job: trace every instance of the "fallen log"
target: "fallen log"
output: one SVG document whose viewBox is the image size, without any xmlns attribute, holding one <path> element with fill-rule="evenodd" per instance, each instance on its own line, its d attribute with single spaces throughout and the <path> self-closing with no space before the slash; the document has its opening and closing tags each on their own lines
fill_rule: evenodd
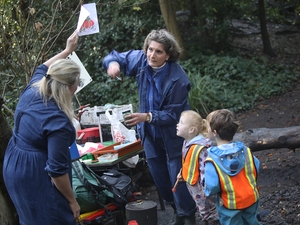
<svg viewBox="0 0 300 225">
<path fill-rule="evenodd" d="M 284 148 L 291 149 L 295 151 L 296 148 L 300 148 L 300 126 L 292 126 L 294 127 L 278 128 L 262 128 L 248 129 L 246 132 L 236 133 L 233 140 L 240 141 L 244 143 L 247 146 L 253 151 L 257 151 L 269 149 L 273 149 Z"/>
</svg>

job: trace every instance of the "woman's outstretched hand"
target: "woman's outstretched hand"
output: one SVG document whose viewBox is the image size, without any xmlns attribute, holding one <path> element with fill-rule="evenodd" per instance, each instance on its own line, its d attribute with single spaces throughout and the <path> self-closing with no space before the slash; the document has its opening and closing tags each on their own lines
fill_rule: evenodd
<svg viewBox="0 0 300 225">
<path fill-rule="evenodd" d="M 109 65 L 109 66 L 107 70 L 108 75 L 113 78 L 116 78 L 120 76 L 120 67 L 119 63 L 115 62 L 111 62 Z"/>
<path fill-rule="evenodd" d="M 75 50 L 78 44 L 78 38 L 79 40 L 78 32 L 76 29 L 72 34 L 67 40 L 66 47 L 63 51 L 54 56 L 45 62 L 42 64 L 44 64 L 49 67 L 53 62 L 59 59 L 64 59 Z"/>
<path fill-rule="evenodd" d="M 67 42 L 65 50 L 70 53 L 71 53 L 77 48 L 79 36 L 78 37 L 78 32 L 76 29 L 72 34 L 67 40 Z"/>
</svg>

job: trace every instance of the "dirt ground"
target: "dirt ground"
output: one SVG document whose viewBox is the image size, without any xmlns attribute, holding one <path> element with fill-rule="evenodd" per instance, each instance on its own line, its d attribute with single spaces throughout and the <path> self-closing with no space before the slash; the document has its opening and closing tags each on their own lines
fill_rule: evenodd
<svg viewBox="0 0 300 225">
<path fill-rule="evenodd" d="M 273 50 L 277 57 L 269 57 L 263 53 L 263 43 L 261 37 L 259 24 L 245 21 L 235 20 L 232 23 L 231 32 L 232 30 L 232 41 L 230 44 L 232 50 L 247 58 L 256 57 L 264 57 L 268 59 L 268 63 L 276 63 L 288 65 L 294 67 L 299 71 L 300 69 L 300 26 L 290 25 L 277 24 L 268 22 L 267 26 L 269 37 L 270 42 Z"/>
<path fill-rule="evenodd" d="M 261 223 L 267 225 L 271 224 L 276 225 L 292 225 L 300 224 L 300 144 L 298 149 L 273 149 L 254 152 L 254 155 L 260 160 L 261 164 L 260 173 L 258 179 L 258 185 L 260 193 L 260 213 L 266 212 L 269 213 L 261 217 L 262 219 Z M 293 126 L 300 126 L 300 82 L 289 89 L 289 91 L 284 94 L 278 96 L 274 96 L 269 99 L 261 99 L 253 110 L 239 113 L 237 115 L 241 123 L 240 132 L 244 131 L 250 128 L 281 128 Z M 289 65 L 300 71 L 300 27 L 279 25 L 277 24 L 269 24 L 268 27 L 271 43 L 277 55 L 275 58 L 269 58 L 269 62 Z M 243 46 L 244 54 L 252 54 L 263 55 L 260 41 L 257 32 L 257 27 L 251 24 L 252 34 L 244 37 L 237 38 L 235 45 Z"/>
<path fill-rule="evenodd" d="M 292 225 L 300 224 L 300 153 L 300 149 L 290 150 L 292 149 L 271 149 L 254 152 L 254 154 L 261 162 L 260 172 L 258 178 L 258 185 L 260 193 L 260 212 L 268 210 L 268 214 L 262 217 L 262 224 L 269 225 L 283 225 L 287 224 Z M 281 128 L 293 126 L 300 126 L 300 109 L 299 105 L 300 97 L 300 82 L 288 92 L 282 95 L 260 101 L 255 109 L 247 112 L 238 113 L 237 115 L 241 123 L 241 127 L 240 131 L 244 131 L 250 128 Z"/>
<path fill-rule="evenodd" d="M 300 224 L 300 144 L 298 149 L 271 149 L 254 152 L 254 155 L 261 161 L 260 172 L 258 178 L 258 186 L 260 194 L 260 206 L 259 211 L 262 225 L 296 225 Z M 282 128 L 292 126 L 300 126 L 300 81 L 286 93 L 278 96 L 274 96 L 269 99 L 261 99 L 257 103 L 256 107 L 252 110 L 236 113 L 241 123 L 239 133 L 251 128 Z M 293 66 L 300 71 L 300 28 L 283 26 L 274 24 L 269 24 L 269 31 L 271 43 L 277 55 L 275 58 L 269 58 L 269 62 L 278 63 L 282 63 Z M 257 25 L 253 24 L 242 23 L 237 21 L 234 26 L 239 31 L 241 35 L 237 36 L 232 44 L 242 55 L 263 55 L 262 44 L 259 34 L 259 29 Z M 148 183 L 144 181 L 141 190 L 143 194 L 143 198 L 157 202 L 157 207 L 158 225 L 170 225 L 173 217 L 173 209 L 168 205 L 163 211 L 159 203 L 157 193 L 153 183 Z M 202 224 L 198 215 L 197 216 L 198 225 Z"/>
</svg>

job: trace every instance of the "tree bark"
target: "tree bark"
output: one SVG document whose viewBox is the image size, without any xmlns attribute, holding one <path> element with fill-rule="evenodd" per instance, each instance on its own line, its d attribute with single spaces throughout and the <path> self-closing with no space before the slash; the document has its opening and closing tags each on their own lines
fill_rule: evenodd
<svg viewBox="0 0 300 225">
<path fill-rule="evenodd" d="M 234 140 L 241 141 L 253 151 L 257 151 L 269 149 L 285 148 L 295 150 L 296 148 L 300 148 L 300 126 L 293 126 L 295 127 L 279 128 L 264 128 L 248 129 L 246 132 L 238 133 L 234 136 Z"/>
<path fill-rule="evenodd" d="M 182 36 L 180 33 L 178 25 L 176 18 L 176 15 L 171 3 L 171 0 L 159 0 L 160 7 L 161 11 L 167 30 L 173 34 L 182 49 L 182 51 L 180 55 L 180 59 L 182 60 L 186 60 L 188 57 L 186 50 L 184 48 L 184 44 Z"/>
<path fill-rule="evenodd" d="M 7 225 L 18 225 L 19 223 L 18 217 L 16 211 L 16 210 L 9 196 L 6 188 L 4 182 L 2 173 L 4 156 L 7 145 L 12 134 L 12 131 L 2 113 L 2 108 L 3 100 L 4 99 L 0 98 L 0 125 L 1 129 L 0 134 L 0 224 Z"/>
<path fill-rule="evenodd" d="M 261 32 L 263 44 L 263 48 L 265 53 L 272 57 L 276 56 L 276 55 L 273 50 L 271 46 L 271 45 L 267 28 L 267 25 L 265 13 L 265 7 L 264 0 L 259 0 L 258 3 L 259 3 L 258 6 L 259 16 Z"/>
</svg>

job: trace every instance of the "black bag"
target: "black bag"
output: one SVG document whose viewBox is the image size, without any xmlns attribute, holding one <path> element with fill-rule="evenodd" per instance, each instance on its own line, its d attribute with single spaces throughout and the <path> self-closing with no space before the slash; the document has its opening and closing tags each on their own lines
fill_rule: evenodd
<svg viewBox="0 0 300 225">
<path fill-rule="evenodd" d="M 119 207 L 124 207 L 129 201 L 132 195 L 134 188 L 130 177 L 118 171 L 119 170 L 112 169 L 100 176 L 93 171 L 84 163 L 77 161 L 72 162 L 72 166 L 73 190 L 76 198 L 81 208 L 81 213 L 88 212 L 101 208 L 107 208 L 105 205 L 109 203 L 112 203 Z M 78 179 L 81 182 L 78 186 Z"/>
<path fill-rule="evenodd" d="M 134 191 L 134 186 L 130 177 L 122 173 L 115 169 L 112 169 L 107 172 L 104 172 L 102 176 L 100 178 L 101 181 L 106 187 L 109 192 L 113 193 L 113 197 L 112 202 L 117 205 L 121 206 L 125 206 L 130 200 Z"/>
</svg>

